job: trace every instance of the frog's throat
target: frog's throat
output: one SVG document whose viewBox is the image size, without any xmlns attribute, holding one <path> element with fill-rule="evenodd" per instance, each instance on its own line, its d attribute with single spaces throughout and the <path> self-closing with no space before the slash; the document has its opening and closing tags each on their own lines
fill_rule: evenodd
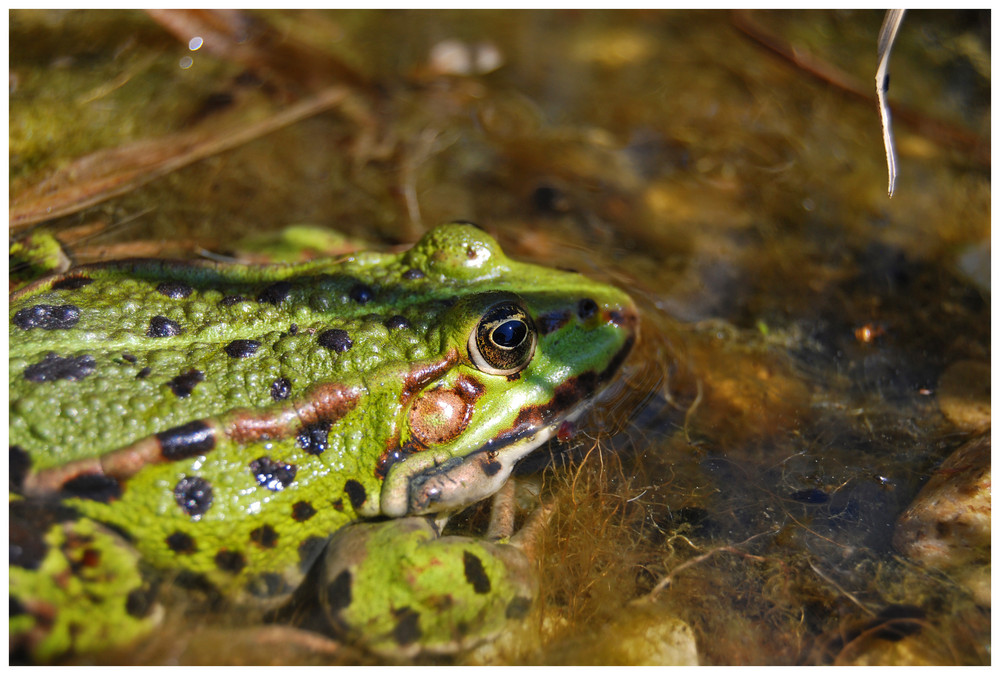
<svg viewBox="0 0 1000 675">
<path fill-rule="evenodd" d="M 580 402 L 568 412 L 542 427 L 498 440 L 492 440 L 464 457 L 453 457 L 439 463 L 429 454 L 416 456 L 405 462 L 406 474 L 393 476 L 394 482 L 406 481 L 406 490 L 383 490 L 380 507 L 383 515 L 393 517 L 455 511 L 475 503 L 492 495 L 504 485 L 517 462 L 551 438 L 563 422 L 576 420 L 592 403 L 592 398 Z M 418 457 L 425 460 L 422 464 L 409 464 Z"/>
</svg>

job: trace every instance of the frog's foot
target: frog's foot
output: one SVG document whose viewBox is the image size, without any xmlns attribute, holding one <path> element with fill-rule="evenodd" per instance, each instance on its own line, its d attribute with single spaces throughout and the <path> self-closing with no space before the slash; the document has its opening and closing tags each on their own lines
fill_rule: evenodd
<svg viewBox="0 0 1000 675">
<path fill-rule="evenodd" d="M 334 627 L 379 653 L 409 657 L 421 652 L 448 653 L 468 648 L 499 633 L 510 620 L 523 618 L 530 609 L 538 587 L 528 558 L 517 546 L 458 536 L 441 537 L 435 524 L 428 517 L 411 517 L 378 523 L 360 523 L 336 532 L 327 550 L 320 593 L 324 611 Z"/>
<path fill-rule="evenodd" d="M 145 584 L 139 570 L 139 556 L 121 537 L 89 519 L 52 522 L 53 518 L 30 513 L 38 510 L 28 502 L 13 502 L 11 506 L 11 565 L 9 571 L 10 613 L 9 625 L 11 661 L 48 662 L 70 653 L 88 653 L 125 645 L 151 631 L 162 617 L 162 610 L 155 602 L 155 589 Z"/>
</svg>

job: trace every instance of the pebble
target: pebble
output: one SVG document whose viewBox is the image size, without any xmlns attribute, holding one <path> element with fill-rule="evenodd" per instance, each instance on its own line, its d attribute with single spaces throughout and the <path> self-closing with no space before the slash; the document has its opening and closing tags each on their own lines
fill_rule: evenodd
<svg viewBox="0 0 1000 675">
<path fill-rule="evenodd" d="M 970 591 L 977 604 L 990 607 L 991 533 L 991 478 L 990 437 L 988 433 L 965 443 L 943 462 L 897 521 L 893 544 L 897 551 L 921 564 L 947 573 Z"/>
</svg>

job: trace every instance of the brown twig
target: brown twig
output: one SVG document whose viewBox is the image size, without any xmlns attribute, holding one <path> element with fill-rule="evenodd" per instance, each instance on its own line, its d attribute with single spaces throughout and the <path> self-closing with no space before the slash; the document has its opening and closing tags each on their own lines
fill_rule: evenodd
<svg viewBox="0 0 1000 675">
<path fill-rule="evenodd" d="M 763 47 L 815 78 L 875 106 L 878 102 L 870 84 L 864 83 L 827 62 L 789 44 L 757 22 L 749 10 L 734 10 L 732 14 L 733 25 L 739 30 Z M 986 166 L 990 165 L 990 143 L 971 131 L 931 117 L 899 103 L 892 103 L 893 119 L 909 126 L 917 133 L 942 146 L 957 149 L 965 153 L 977 163 Z"/>
</svg>

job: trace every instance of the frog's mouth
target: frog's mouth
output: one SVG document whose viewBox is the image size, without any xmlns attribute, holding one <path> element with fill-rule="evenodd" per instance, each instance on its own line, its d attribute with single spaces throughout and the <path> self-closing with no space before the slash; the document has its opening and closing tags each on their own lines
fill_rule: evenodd
<svg viewBox="0 0 1000 675">
<path fill-rule="evenodd" d="M 547 426 L 497 440 L 493 440 L 466 456 L 451 458 L 439 465 L 427 469 L 410 477 L 407 492 L 406 513 L 414 515 L 456 510 L 475 503 L 492 495 L 500 489 L 509 477 L 517 462 L 550 439 L 565 421 L 575 421 L 593 402 L 585 401 Z"/>
<path fill-rule="evenodd" d="M 421 457 L 423 464 L 412 462 L 418 455 L 394 466 L 383 486 L 380 505 L 382 514 L 393 517 L 453 511 L 466 507 L 494 494 L 506 482 L 518 461 L 551 438 L 564 422 L 573 422 L 593 404 L 631 350 L 634 336 L 625 343 L 612 363 L 601 373 L 586 373 L 565 383 L 556 389 L 549 404 L 522 411 L 511 429 L 462 457 L 452 457 L 438 463 L 428 454 Z"/>
</svg>

